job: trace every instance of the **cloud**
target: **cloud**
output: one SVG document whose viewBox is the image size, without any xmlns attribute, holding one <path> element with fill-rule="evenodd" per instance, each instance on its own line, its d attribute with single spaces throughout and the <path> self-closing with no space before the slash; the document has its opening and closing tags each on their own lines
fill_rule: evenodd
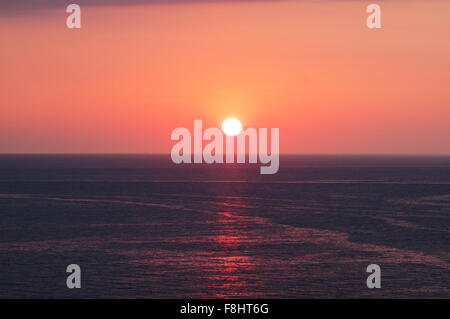
<svg viewBox="0 0 450 319">
<path fill-rule="evenodd" d="M 314 2 L 371 2 L 371 0 L 64 0 L 0 0 L 0 15 L 9 15 L 33 13 L 40 10 L 59 9 L 64 10 L 71 3 L 77 4 L 81 6 L 122 6 L 145 5 L 157 5 L 166 4 L 173 5 L 191 3 L 222 3 L 227 2 L 231 3 L 244 2 L 252 3 L 263 2 L 309 1 Z M 436 1 L 449 1 L 447 0 L 433 0 Z M 389 0 L 376 0 L 382 2 Z M 420 2 L 426 0 L 416 0 Z M 402 0 L 405 1 L 412 1 L 410 0 Z"/>
<path fill-rule="evenodd" d="M 32 11 L 47 9 L 59 9 L 57 8 L 65 9 L 69 4 L 74 3 L 83 6 L 106 6 L 110 5 L 119 6 L 144 5 L 169 4 L 198 3 L 208 3 L 231 2 L 274 2 L 287 1 L 285 0 L 69 0 L 65 1 L 57 0 L 0 0 L 0 14 L 5 14 L 24 13 Z"/>
</svg>

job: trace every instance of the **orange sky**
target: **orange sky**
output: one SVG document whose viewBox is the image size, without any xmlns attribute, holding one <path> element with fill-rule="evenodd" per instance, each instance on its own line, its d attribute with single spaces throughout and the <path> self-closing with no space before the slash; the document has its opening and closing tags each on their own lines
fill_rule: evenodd
<svg viewBox="0 0 450 319">
<path fill-rule="evenodd" d="M 203 119 L 204 127 L 213 126 L 220 127 L 222 120 L 231 115 L 242 120 L 244 127 L 279 127 L 281 153 L 393 153 L 450 154 L 450 1 L 403 1 L 381 2 L 383 30 L 370 30 L 365 26 L 367 2 L 351 1 L 230 2 L 135 6 L 82 6 L 82 30 L 67 30 L 65 7 L 0 16 L 0 153 L 169 153 L 173 144 L 169 134 L 174 128 L 184 126 L 192 129 L 194 119 Z"/>
</svg>

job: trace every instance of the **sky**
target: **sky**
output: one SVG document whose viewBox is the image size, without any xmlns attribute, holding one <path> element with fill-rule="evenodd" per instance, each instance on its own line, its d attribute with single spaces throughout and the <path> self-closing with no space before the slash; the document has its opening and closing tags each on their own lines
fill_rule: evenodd
<svg viewBox="0 0 450 319">
<path fill-rule="evenodd" d="M 226 117 L 237 117 L 245 127 L 280 128 L 280 149 L 282 153 L 319 154 L 450 154 L 450 1 L 315 1 L 311 0 L 257 1 L 187 1 L 139 0 L 123 2 L 117 0 L 79 1 L 82 11 L 82 29 L 67 29 L 65 5 L 56 0 L 31 1 L 0 1 L 0 153 L 169 153 L 174 143 L 170 138 L 171 131 L 179 126 L 193 130 L 193 120 L 202 119 L 205 127 L 219 127 Z M 372 2 L 380 4 L 382 11 L 382 29 L 372 30 L 366 27 L 366 6 Z"/>
</svg>

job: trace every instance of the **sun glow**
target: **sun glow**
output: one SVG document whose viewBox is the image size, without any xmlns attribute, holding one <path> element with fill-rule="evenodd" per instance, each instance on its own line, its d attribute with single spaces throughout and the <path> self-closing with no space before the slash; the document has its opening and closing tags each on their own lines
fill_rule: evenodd
<svg viewBox="0 0 450 319">
<path fill-rule="evenodd" d="M 239 134 L 242 130 L 242 126 L 241 122 L 237 119 L 233 118 L 228 118 L 222 122 L 222 129 L 225 134 L 229 136 L 235 136 Z"/>
</svg>

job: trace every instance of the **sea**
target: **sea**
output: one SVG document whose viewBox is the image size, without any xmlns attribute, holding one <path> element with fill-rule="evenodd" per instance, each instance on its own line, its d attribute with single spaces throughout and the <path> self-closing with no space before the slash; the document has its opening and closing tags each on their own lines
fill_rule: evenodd
<svg viewBox="0 0 450 319">
<path fill-rule="evenodd" d="M 96 155 L 76 154 L 56 155 L 37 154 L 33 155 L 0 155 L 0 298 L 324 298 L 450 298 L 450 156 L 333 155 L 281 155 L 279 173 L 272 175 L 260 175 L 260 164 L 173 164 L 169 155 Z M 67 288 L 67 266 L 77 264 L 81 270 L 81 289 Z M 380 267 L 381 288 L 368 288 L 368 266 L 374 264 Z"/>
</svg>

